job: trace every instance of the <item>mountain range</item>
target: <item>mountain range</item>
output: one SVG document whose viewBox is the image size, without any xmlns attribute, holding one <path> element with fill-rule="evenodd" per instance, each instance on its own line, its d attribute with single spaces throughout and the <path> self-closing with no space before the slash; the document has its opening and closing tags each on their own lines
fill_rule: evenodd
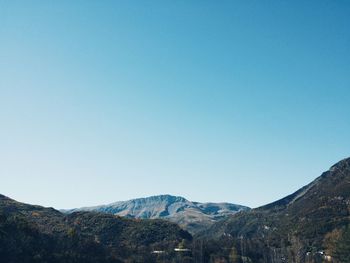
<svg viewBox="0 0 350 263">
<path fill-rule="evenodd" d="M 188 201 L 184 198 L 165 195 L 120 202 L 111 205 L 82 209 L 63 213 L 54 209 L 21 203 L 0 194 L 0 262 L 14 263 L 49 262 L 57 263 L 122 262 L 190 262 L 199 263 L 220 262 L 243 263 L 319 263 L 323 262 L 350 263 L 350 157 L 337 163 L 312 182 L 294 193 L 272 203 L 255 209 L 227 204 L 198 203 Z M 200 229 L 192 235 L 171 221 L 171 215 L 175 218 L 187 218 L 200 213 L 212 220 L 208 226 L 200 225 Z M 198 217 L 194 217 L 195 227 L 198 222 Z"/>
<path fill-rule="evenodd" d="M 228 203 L 207 203 L 193 202 L 179 196 L 165 195 L 159 195 L 148 197 L 116 202 L 111 204 L 91 207 L 78 208 L 78 209 L 65 210 L 62 212 L 70 213 L 78 211 L 91 211 L 107 213 L 130 218 L 151 219 L 164 219 L 178 224 L 186 230 L 193 234 L 195 234 L 206 229 L 223 218 L 241 211 L 248 211 L 250 208 L 240 205 Z"/>
</svg>

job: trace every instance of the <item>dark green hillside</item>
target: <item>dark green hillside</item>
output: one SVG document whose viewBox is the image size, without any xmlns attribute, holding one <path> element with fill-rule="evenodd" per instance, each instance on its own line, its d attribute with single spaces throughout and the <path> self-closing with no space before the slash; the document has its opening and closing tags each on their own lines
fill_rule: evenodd
<svg viewBox="0 0 350 263">
<path fill-rule="evenodd" d="M 241 261 L 250 262 L 321 262 L 326 259 L 333 260 L 333 262 L 349 262 L 340 254 L 344 253 L 347 240 L 344 236 L 348 235 L 346 228 L 350 221 L 350 158 L 341 161 L 332 167 L 313 182 L 293 194 L 271 204 L 246 212 L 239 213 L 216 224 L 201 236 L 216 239 L 220 246 L 227 248 L 234 247 Z M 222 251 L 224 255 L 228 258 L 228 252 Z"/>
<path fill-rule="evenodd" d="M 164 250 L 171 254 L 173 250 L 183 239 L 188 240 L 192 239 L 191 235 L 187 232 L 179 228 L 178 225 L 161 220 L 148 220 L 130 219 L 119 217 L 113 215 L 94 212 L 77 212 L 67 216 L 66 219 L 68 224 L 73 227 L 74 233 L 81 233 L 98 243 L 105 245 L 111 251 L 113 255 L 117 255 L 121 258 L 132 258 L 142 263 L 146 258 L 152 261 L 151 252 L 155 250 Z"/>
<path fill-rule="evenodd" d="M 0 200 L 0 254 L 1 262 L 24 262 L 117 262 L 154 262 L 156 257 L 150 253 L 154 250 L 164 250 L 170 252 L 162 258 L 170 260 L 173 256 L 173 249 L 183 240 L 191 240 L 191 235 L 181 229 L 177 225 L 159 220 L 132 220 L 105 214 L 82 212 L 65 215 L 51 208 L 46 208 L 20 203 L 1 195 Z"/>
</svg>

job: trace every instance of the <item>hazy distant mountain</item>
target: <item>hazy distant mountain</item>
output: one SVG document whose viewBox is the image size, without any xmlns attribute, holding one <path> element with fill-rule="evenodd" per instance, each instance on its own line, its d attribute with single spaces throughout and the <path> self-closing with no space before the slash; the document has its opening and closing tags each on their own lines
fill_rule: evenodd
<svg viewBox="0 0 350 263">
<path fill-rule="evenodd" d="M 268 205 L 229 217 L 215 224 L 208 231 L 201 233 L 204 237 L 218 240 L 217 248 L 224 247 L 234 248 L 237 260 L 248 262 L 280 263 L 285 262 L 350 262 L 350 157 L 337 163 L 311 183 L 292 194 Z"/>
<path fill-rule="evenodd" d="M 185 229 L 192 233 L 196 233 L 210 226 L 219 220 L 229 215 L 232 215 L 240 211 L 245 211 L 250 209 L 245 206 L 227 203 L 206 203 L 192 202 L 182 197 L 169 195 L 160 195 L 144 198 L 132 199 L 132 200 L 116 202 L 111 204 L 105 205 L 68 210 L 65 212 L 86 211 L 94 211 L 108 213 L 125 217 L 136 218 L 151 219 L 162 218 L 177 223 Z"/>
</svg>

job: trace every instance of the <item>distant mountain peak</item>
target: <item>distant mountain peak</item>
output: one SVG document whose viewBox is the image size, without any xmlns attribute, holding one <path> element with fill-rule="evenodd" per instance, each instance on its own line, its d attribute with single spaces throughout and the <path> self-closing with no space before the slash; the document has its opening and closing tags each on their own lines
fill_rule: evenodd
<svg viewBox="0 0 350 263">
<path fill-rule="evenodd" d="M 188 200 L 181 196 L 177 196 L 168 194 L 162 194 L 160 195 L 155 195 L 146 197 L 138 198 L 127 200 L 128 201 L 157 201 L 162 200 L 160 201 L 178 202 L 188 202 Z M 117 201 L 116 203 L 118 203 Z"/>
<path fill-rule="evenodd" d="M 195 233 L 212 224 L 216 221 L 222 218 L 236 213 L 243 210 L 248 210 L 248 207 L 229 203 L 203 203 L 190 201 L 183 197 L 166 194 L 158 195 L 124 201 L 120 201 L 105 205 L 90 207 L 86 207 L 70 210 L 67 212 L 84 211 L 94 211 L 108 213 L 121 216 L 134 218 L 155 219 L 159 218 L 168 220 L 177 223 L 190 232 Z"/>
</svg>

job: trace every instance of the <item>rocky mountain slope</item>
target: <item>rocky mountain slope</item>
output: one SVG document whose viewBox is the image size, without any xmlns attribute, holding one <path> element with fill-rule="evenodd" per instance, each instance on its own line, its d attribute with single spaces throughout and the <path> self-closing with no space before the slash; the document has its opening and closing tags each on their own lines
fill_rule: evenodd
<svg viewBox="0 0 350 263">
<path fill-rule="evenodd" d="M 206 203 L 192 202 L 182 197 L 167 195 L 160 195 L 144 198 L 134 199 L 126 201 L 121 201 L 106 205 L 68 210 L 65 212 L 88 211 L 92 211 L 108 213 L 120 216 L 132 218 L 153 219 L 162 218 L 178 224 L 185 229 L 192 233 L 196 233 L 207 228 L 219 220 L 229 215 L 232 215 L 240 211 L 245 211 L 250 209 L 244 206 L 227 203 Z"/>
<path fill-rule="evenodd" d="M 231 251 L 235 251 L 236 262 L 268 262 L 272 263 L 291 262 L 350 262 L 350 256 L 346 259 L 346 254 L 350 255 L 350 249 L 349 240 L 343 240 L 348 236 L 350 220 L 350 158 L 341 161 L 332 167 L 311 183 L 292 194 L 280 200 L 245 213 L 240 213 L 214 224 L 203 236 L 215 239 L 220 243 L 213 246 L 212 250 L 219 251 L 218 247 L 229 247 Z M 230 256 L 221 250 L 222 255 Z"/>
<path fill-rule="evenodd" d="M 174 249 L 178 244 L 191 241 L 191 235 L 173 223 L 162 220 L 140 220 L 123 218 L 108 214 L 92 212 L 78 212 L 70 214 L 64 214 L 52 208 L 47 208 L 20 203 L 0 194 L 0 261 L 9 263 L 44 262 L 63 262 L 67 263 L 94 262 L 156 262 L 156 255 L 152 254 L 153 250 L 168 251 L 162 258 L 165 262 L 172 261 L 175 256 Z"/>
</svg>

